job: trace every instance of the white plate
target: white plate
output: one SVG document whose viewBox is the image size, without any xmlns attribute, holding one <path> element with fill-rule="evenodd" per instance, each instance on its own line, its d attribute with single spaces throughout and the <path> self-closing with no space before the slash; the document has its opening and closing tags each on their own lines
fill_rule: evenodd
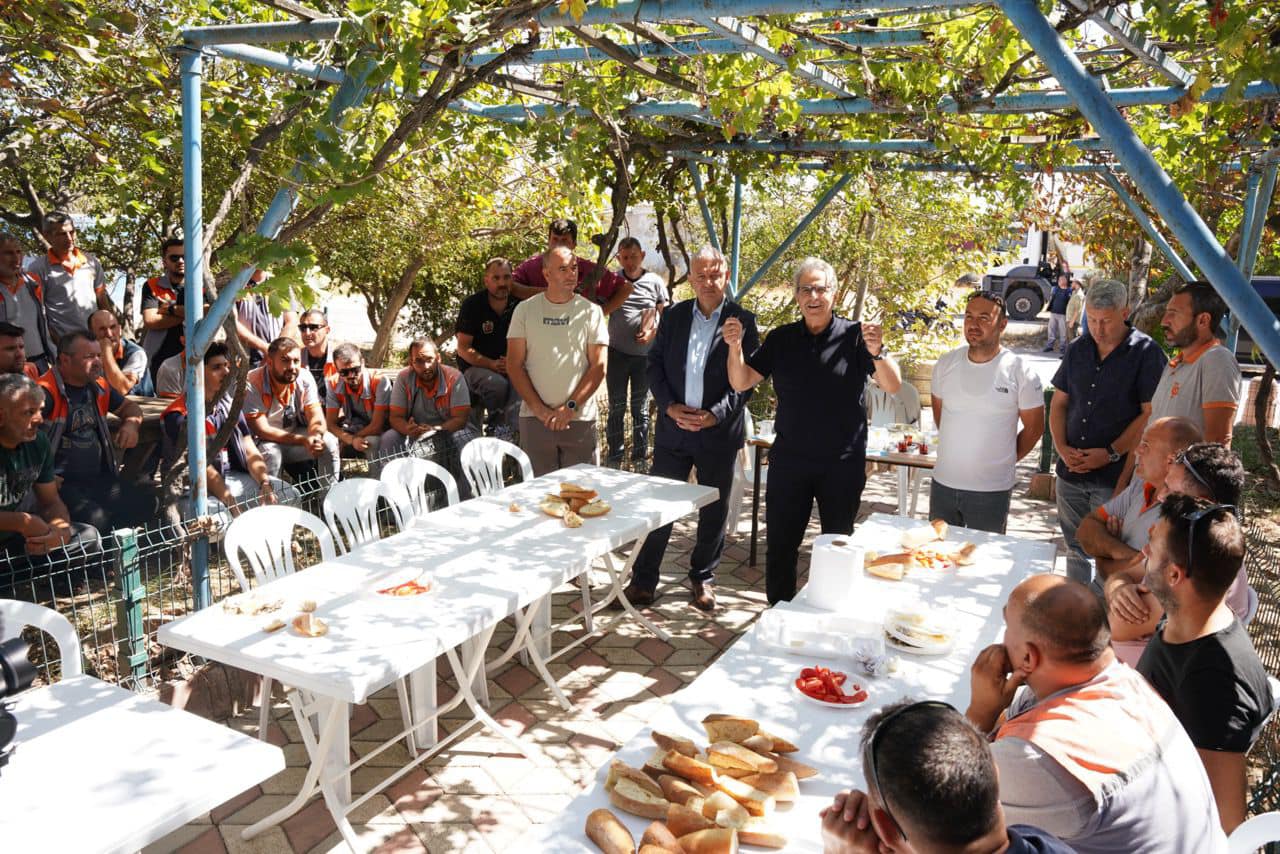
<svg viewBox="0 0 1280 854">
<path fill-rule="evenodd" d="M 404 602 L 422 601 L 426 598 L 436 595 L 440 589 L 440 583 L 438 579 L 432 578 L 424 573 L 403 573 L 374 583 L 368 590 L 368 595 L 377 600 Z M 409 581 L 417 581 L 422 584 L 430 584 L 430 590 L 424 593 L 407 596 L 399 596 L 378 592 L 382 590 L 398 586 Z"/>
<path fill-rule="evenodd" d="M 835 704 L 816 699 L 806 694 L 797 687 L 793 680 L 792 685 L 793 690 L 804 700 L 813 705 L 830 710 L 843 711 L 861 708 L 862 706 L 866 704 L 867 700 L 858 703 L 848 704 Z M 845 691 L 845 686 L 850 684 L 851 680 L 847 677 L 845 685 L 840 687 L 841 691 L 847 696 L 851 696 L 851 692 Z M 863 690 L 867 690 L 866 686 L 861 686 Z M 868 701 L 870 698 L 870 693 L 868 690 Z"/>
<path fill-rule="evenodd" d="M 905 643 L 892 633 L 886 631 L 885 644 L 887 648 L 908 654 L 920 656 L 939 656 L 949 654 L 954 649 L 954 642 L 949 642 L 941 645 L 919 646 Z"/>
</svg>

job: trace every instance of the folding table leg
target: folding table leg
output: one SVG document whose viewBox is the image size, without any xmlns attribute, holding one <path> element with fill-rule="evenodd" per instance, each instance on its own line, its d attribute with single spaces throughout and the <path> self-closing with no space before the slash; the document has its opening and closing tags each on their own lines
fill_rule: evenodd
<svg viewBox="0 0 1280 854">
<path fill-rule="evenodd" d="M 532 640 L 534 646 L 543 659 L 550 657 L 552 652 L 551 630 L 552 624 L 552 597 L 547 595 L 530 607 L 535 608 L 533 617 Z M 590 603 L 589 593 L 585 598 L 585 602 Z"/>
<path fill-rule="evenodd" d="M 920 492 L 922 483 L 925 477 L 923 470 L 913 470 L 912 475 L 912 483 L 909 515 L 914 518 L 917 514 L 917 510 Z"/>
<path fill-rule="evenodd" d="M 628 575 L 639 553 L 642 543 L 637 540 L 625 561 L 621 562 L 611 553 L 605 554 L 605 565 L 610 577 L 611 591 L 601 602 L 601 608 L 615 597 L 620 601 L 626 613 L 636 620 L 646 629 L 664 642 L 670 640 L 671 635 L 655 625 L 641 614 L 626 597 L 621 583 Z"/>
<path fill-rule="evenodd" d="M 415 731 L 415 743 L 420 747 L 427 748 L 435 746 L 438 740 L 438 721 L 434 716 L 438 704 L 436 662 L 432 661 L 409 675 L 409 700 L 411 719 L 415 722 L 430 720 Z"/>
<path fill-rule="evenodd" d="M 451 648 L 446 651 L 446 657 L 455 675 L 458 686 L 458 691 L 479 722 L 506 741 L 529 760 L 539 765 L 543 764 L 541 759 L 493 718 L 478 702 L 471 688 L 478 672 L 483 672 L 484 658 L 483 653 L 493 632 L 491 628 L 474 639 L 473 649 L 481 650 L 480 654 L 471 654 L 465 664 L 461 661 L 457 650 Z"/>
<path fill-rule="evenodd" d="M 908 492 L 910 472 L 910 468 L 906 466 L 900 465 L 897 466 L 898 482 L 897 489 L 898 511 L 898 516 L 908 516 Z"/>
</svg>

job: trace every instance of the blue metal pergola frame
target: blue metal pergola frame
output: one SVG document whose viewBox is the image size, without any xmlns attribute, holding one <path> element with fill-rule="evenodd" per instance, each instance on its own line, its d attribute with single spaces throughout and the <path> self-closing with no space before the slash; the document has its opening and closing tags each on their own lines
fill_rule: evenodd
<svg viewBox="0 0 1280 854">
<path fill-rule="evenodd" d="M 1078 110 L 1098 133 L 1098 139 L 1073 141 L 1079 149 L 1111 151 L 1112 162 L 1073 164 L 1054 171 L 1099 175 L 1115 191 L 1145 232 L 1184 279 L 1193 273 L 1115 174 L 1124 173 L 1273 363 L 1280 364 L 1280 323 L 1249 285 L 1268 206 L 1275 189 L 1280 150 L 1254 159 L 1248 170 L 1244 225 L 1235 263 L 1119 113 L 1120 108 L 1174 103 L 1186 96 L 1187 72 L 1112 9 L 1088 13 L 1128 51 L 1175 85 L 1105 90 L 1070 49 L 1033 0 L 999 0 L 998 6 L 1032 48 L 1062 91 L 1014 92 L 963 106 L 948 96 L 914 108 L 922 112 L 1000 114 Z M 979 5 L 971 0 L 620 0 L 611 6 L 589 5 L 581 20 L 550 10 L 537 16 L 541 26 L 578 28 L 612 24 L 643 32 L 640 25 L 671 23 L 703 27 L 707 31 L 662 43 L 640 43 L 622 48 L 637 60 L 748 52 L 785 65 L 804 85 L 821 89 L 832 97 L 802 99 L 797 104 L 802 115 L 819 116 L 907 113 L 915 110 L 850 95 L 823 63 L 788 63 L 746 18 L 817 13 L 834 15 L 822 21 L 854 21 L 868 17 L 941 12 Z M 214 55 L 336 85 L 328 114 L 332 129 L 345 111 L 359 104 L 369 92 L 362 77 L 257 45 L 335 38 L 345 22 L 339 19 L 187 28 L 179 48 L 182 109 L 185 249 L 189 281 L 203 282 L 204 265 L 201 118 L 201 94 L 204 57 Z M 710 242 L 718 248 L 728 239 L 733 293 L 742 294 L 756 284 L 853 178 L 842 173 L 743 287 L 738 287 L 743 195 L 742 175 L 734 175 L 731 233 L 717 236 L 698 163 L 717 162 L 707 155 L 738 150 L 832 153 L 844 151 L 921 154 L 935 150 L 930 140 L 837 140 L 823 144 L 751 140 L 715 144 L 675 154 L 688 166 Z M 254 270 L 239 270 L 202 317 L 202 288 L 189 288 L 186 297 L 186 395 L 189 415 L 187 436 L 195 515 L 207 513 L 202 356 Z M 450 108 L 468 114 L 509 123 L 590 112 L 569 104 L 483 104 L 458 99 Z M 688 101 L 642 101 L 620 111 L 631 118 L 678 118 L 714 123 L 704 104 Z M 922 29 L 840 34 L 838 42 L 861 49 L 921 44 L 929 35 Z M 273 239 L 296 206 L 297 193 L 287 185 L 275 195 L 257 230 L 261 236 Z M 561 62 L 601 62 L 609 58 L 597 48 L 588 46 L 536 51 L 521 66 Z M 193 585 L 198 608 L 209 603 L 207 540 L 201 538 L 193 548 Z M 971 164 L 904 161 L 885 164 L 894 169 L 962 173 L 975 172 Z M 1257 80 L 1238 93 L 1244 100 L 1280 100 L 1280 86 Z M 1230 95 L 1227 85 L 1216 85 L 1199 96 L 1202 103 L 1220 102 Z M 1014 163 L 1014 170 L 1031 173 L 1044 171 L 1035 164 Z M 477 53 L 466 60 L 475 66 L 495 57 Z M 1066 0 L 1084 13 L 1090 8 L 1080 0 Z M 823 163 L 801 163 L 802 168 L 829 168 Z"/>
</svg>

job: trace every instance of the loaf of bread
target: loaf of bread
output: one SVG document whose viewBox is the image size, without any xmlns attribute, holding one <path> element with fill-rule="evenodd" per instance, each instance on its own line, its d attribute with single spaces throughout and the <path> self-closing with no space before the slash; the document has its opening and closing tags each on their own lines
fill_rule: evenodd
<svg viewBox="0 0 1280 854">
<path fill-rule="evenodd" d="M 693 833 L 679 837 L 679 841 L 686 854 L 737 854 L 738 848 L 738 838 L 736 830 L 724 828 L 715 828 L 697 831 Z"/>
<path fill-rule="evenodd" d="M 755 774 L 742 778 L 742 782 L 773 797 L 779 803 L 796 801 L 799 796 L 799 789 L 797 775 L 792 771 L 778 771 L 765 774 Z"/>
<path fill-rule="evenodd" d="M 667 752 L 662 761 L 664 767 L 675 774 L 693 782 L 711 785 L 715 785 L 717 777 L 716 769 L 709 764 L 693 757 L 686 756 L 673 750 Z"/>
<path fill-rule="evenodd" d="M 636 850 L 634 840 L 629 830 L 611 811 L 602 808 L 592 811 L 587 817 L 585 831 L 588 838 L 605 854 L 635 854 Z"/>
<path fill-rule="evenodd" d="M 757 734 L 758 736 L 767 738 L 772 741 L 772 747 L 771 752 L 776 753 L 791 753 L 798 752 L 799 748 L 793 743 L 774 734 L 759 730 Z M 761 751 L 752 746 L 753 750 Z M 764 749 L 769 752 L 769 747 Z"/>
<path fill-rule="evenodd" d="M 774 849 L 783 849 L 787 843 L 787 839 L 771 827 L 766 819 L 755 817 L 751 817 L 738 831 L 739 840 L 742 844 Z"/>
<path fill-rule="evenodd" d="M 701 812 L 702 804 L 701 799 L 697 799 L 697 810 L 690 805 L 671 804 L 665 817 L 667 826 L 673 834 L 679 837 L 701 830 L 715 827 L 714 821 L 705 817 Z"/>
<path fill-rule="evenodd" d="M 672 803 L 684 805 L 691 799 L 703 797 L 703 793 L 683 778 L 668 774 L 661 774 L 657 780 L 666 799 Z"/>
<path fill-rule="evenodd" d="M 615 760 L 611 765 L 605 785 L 611 804 L 620 809 L 631 814 L 650 819 L 664 819 L 670 805 L 657 782 L 640 770 L 631 768 L 620 761 Z"/>
<path fill-rule="evenodd" d="M 703 816 L 714 821 L 717 826 L 724 827 L 739 828 L 745 825 L 750 815 L 744 807 L 723 791 L 717 791 L 703 802 L 702 812 Z"/>
<path fill-rule="evenodd" d="M 703 719 L 702 723 L 710 741 L 715 742 L 726 741 L 736 743 L 741 743 L 755 734 L 759 731 L 759 725 L 757 721 L 751 719 L 722 714 L 712 714 Z"/>
<path fill-rule="evenodd" d="M 734 769 L 745 769 L 755 773 L 769 773 L 777 770 L 777 763 L 773 760 L 761 755 L 742 745 L 727 741 L 712 743 L 707 752 L 709 763 L 719 768 Z"/>
<path fill-rule="evenodd" d="M 651 734 L 652 739 L 657 746 L 665 751 L 674 750 L 687 756 L 696 756 L 699 751 L 692 740 L 664 733 L 654 730 Z"/>
<path fill-rule="evenodd" d="M 677 854 L 683 850 L 678 841 L 677 837 L 665 824 L 655 821 L 646 828 L 641 840 L 642 847 L 647 846 L 653 847 L 664 852 L 673 852 Z"/>
<path fill-rule="evenodd" d="M 717 789 L 731 797 L 743 806 L 750 815 L 757 816 L 764 816 L 772 814 L 776 805 L 776 801 L 773 797 L 738 779 L 722 776 L 717 778 L 715 785 Z"/>
<path fill-rule="evenodd" d="M 793 772 L 798 780 L 808 779 L 818 777 L 819 773 L 817 769 L 783 755 L 775 753 L 766 754 L 777 763 L 779 772 Z"/>
</svg>

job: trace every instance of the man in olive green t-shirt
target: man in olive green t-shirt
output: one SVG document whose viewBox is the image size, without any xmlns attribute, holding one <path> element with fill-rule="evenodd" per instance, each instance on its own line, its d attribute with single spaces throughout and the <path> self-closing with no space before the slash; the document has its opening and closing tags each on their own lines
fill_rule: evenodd
<svg viewBox="0 0 1280 854">
<path fill-rule="evenodd" d="M 507 366 L 509 378 L 522 399 L 520 419 L 520 446 L 529 454 L 536 476 L 582 462 L 597 462 L 596 409 L 593 398 L 605 375 L 606 349 L 609 341 L 607 325 L 600 307 L 573 292 L 577 284 L 577 259 L 568 248 L 558 247 L 543 254 L 543 271 L 549 286 L 545 291 L 520 303 L 515 309 L 508 334 Z"/>
</svg>

